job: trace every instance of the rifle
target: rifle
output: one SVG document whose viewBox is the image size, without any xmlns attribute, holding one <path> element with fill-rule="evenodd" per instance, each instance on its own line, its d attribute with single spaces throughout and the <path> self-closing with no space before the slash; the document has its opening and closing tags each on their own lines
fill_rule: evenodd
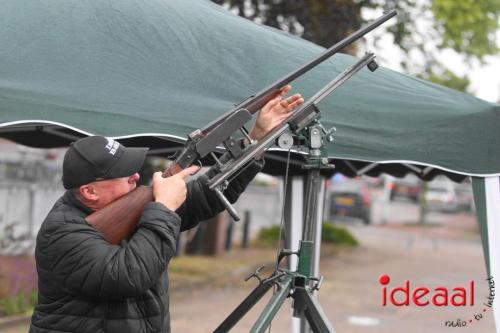
<svg viewBox="0 0 500 333">
<path fill-rule="evenodd" d="M 189 134 L 184 147 L 167 169 L 163 173 L 163 177 L 169 177 L 188 167 L 198 160 L 210 154 L 223 171 L 215 176 L 210 181 L 209 186 L 224 205 L 234 220 L 239 221 L 237 213 L 222 192 L 227 186 L 229 177 L 244 167 L 258 154 L 262 152 L 280 135 L 288 129 L 292 130 L 297 133 L 310 122 L 319 117 L 319 110 L 315 107 L 315 103 L 324 98 L 358 71 L 366 64 L 373 71 L 376 66 L 373 54 L 368 54 L 361 60 L 339 75 L 337 79 L 332 81 L 297 110 L 280 126 L 276 128 L 259 142 L 253 142 L 244 126 L 264 105 L 279 94 L 282 88 L 355 41 L 396 15 L 396 10 L 391 10 L 366 26 L 361 28 L 329 48 L 315 58 L 259 92 L 243 101 L 204 127 L 196 130 Z M 86 217 L 86 221 L 100 231 L 111 244 L 118 244 L 133 232 L 146 204 L 153 200 L 152 187 L 140 186 L 129 193 Z M 218 160 L 213 152 L 221 144 L 225 147 L 230 157 L 229 161 L 223 164 Z M 232 137 L 239 130 L 250 143 L 248 147 L 244 148 Z"/>
</svg>

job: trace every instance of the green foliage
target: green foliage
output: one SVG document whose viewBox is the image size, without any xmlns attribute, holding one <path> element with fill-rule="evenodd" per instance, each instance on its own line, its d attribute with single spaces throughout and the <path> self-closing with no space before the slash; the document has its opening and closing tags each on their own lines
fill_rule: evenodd
<svg viewBox="0 0 500 333">
<path fill-rule="evenodd" d="M 32 311 L 37 302 L 37 291 L 35 290 L 30 292 L 23 292 L 13 296 L 0 299 L 0 316 L 8 316 L 20 314 L 24 314 Z"/>
<path fill-rule="evenodd" d="M 449 47 L 460 53 L 480 59 L 486 55 L 492 54 L 496 54 L 499 50 L 495 40 L 495 35 L 499 28 L 500 0 L 462 0 L 458 1 L 444 0 L 433 0 L 431 8 L 435 18 L 437 27 L 442 31 L 443 40 L 440 47 Z"/>
<path fill-rule="evenodd" d="M 264 179 L 253 179 L 251 183 L 252 185 L 264 187 L 268 187 L 272 185 L 273 184 L 269 181 Z"/>
<path fill-rule="evenodd" d="M 342 227 L 335 226 L 328 222 L 322 224 L 322 242 L 335 244 L 338 245 L 356 246 L 358 243 L 356 239 L 352 236 L 348 230 Z M 257 244 L 261 246 L 276 246 L 278 245 L 277 241 L 279 237 L 279 226 L 273 226 L 269 227 L 260 229 L 257 239 Z"/>
<path fill-rule="evenodd" d="M 430 71 L 418 76 L 429 81 L 451 88 L 460 91 L 466 92 L 469 85 L 470 81 L 467 76 L 460 77 L 455 74 L 449 70 L 444 70 L 444 72 L 440 74 L 435 73 L 433 70 L 428 70 Z"/>
<path fill-rule="evenodd" d="M 323 223 L 322 228 L 322 241 L 326 243 L 330 243 L 339 245 L 356 246 L 358 245 L 358 242 L 346 228 L 336 226 L 330 223 Z"/>
<path fill-rule="evenodd" d="M 274 226 L 262 228 L 260 229 L 257 238 L 257 245 L 264 246 L 276 246 L 278 245 L 277 241 L 278 241 L 280 231 L 280 227 L 276 225 Z"/>
<path fill-rule="evenodd" d="M 341 0 L 301 0 L 297 1 L 277 0 L 211 0 L 219 4 L 224 4 L 239 15 L 254 21 L 286 31 L 323 46 L 327 47 L 332 45 L 360 27 L 362 22 L 361 15 L 361 2 Z M 355 53 L 355 46 L 351 46 L 342 51 L 353 54 Z"/>
<path fill-rule="evenodd" d="M 474 59 L 482 61 L 484 57 L 498 52 L 495 38 L 499 28 L 500 0 L 317 0 L 298 0 L 294 1 L 278 0 L 211 0 L 226 6 L 239 15 L 263 24 L 275 27 L 300 36 L 315 43 L 326 47 L 332 45 L 359 28 L 363 22 L 361 15 L 362 9 L 385 10 L 395 8 L 398 12 L 397 20 L 381 28 L 394 37 L 394 42 L 405 55 L 401 65 L 405 71 L 446 86 L 466 92 L 470 80 L 466 77 L 459 77 L 444 63 L 438 62 L 436 58 L 440 50 L 450 48 L 459 53 L 470 65 Z M 342 51 L 351 54 L 356 54 L 356 45 Z"/>
</svg>

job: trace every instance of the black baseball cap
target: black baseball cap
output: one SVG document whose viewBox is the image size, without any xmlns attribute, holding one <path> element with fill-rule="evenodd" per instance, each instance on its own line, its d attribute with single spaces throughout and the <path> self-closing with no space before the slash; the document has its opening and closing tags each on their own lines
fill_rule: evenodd
<svg viewBox="0 0 500 333">
<path fill-rule="evenodd" d="M 139 171 L 144 162 L 148 148 L 130 148 L 125 147 L 115 140 L 101 136 L 90 136 L 74 142 L 65 154 L 63 165 L 63 174 L 62 179 L 64 188 L 69 189 L 77 188 L 83 185 L 94 181 L 98 179 L 109 179 L 129 176 Z"/>
</svg>

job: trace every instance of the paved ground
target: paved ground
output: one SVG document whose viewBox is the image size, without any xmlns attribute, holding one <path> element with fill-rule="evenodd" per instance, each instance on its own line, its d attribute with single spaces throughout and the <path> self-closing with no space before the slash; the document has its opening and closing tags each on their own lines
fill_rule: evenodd
<svg viewBox="0 0 500 333">
<path fill-rule="evenodd" d="M 461 328 L 462 331 L 475 332 L 494 332 L 492 315 L 489 309 L 484 313 L 482 304 L 488 293 L 481 245 L 478 237 L 470 237 L 470 229 L 474 227 L 472 217 L 463 214 L 454 217 L 463 228 L 464 240 L 456 237 L 457 232 L 450 232 L 449 237 L 443 233 L 440 226 L 429 227 L 424 229 L 408 226 L 408 230 L 400 226 L 374 226 L 366 227 L 352 222 L 349 227 L 363 245 L 354 250 L 341 251 L 334 256 L 323 255 L 321 267 L 325 280 L 319 294 L 320 301 L 327 315 L 338 332 L 360 333 L 365 332 L 448 332 L 457 328 L 445 327 L 445 321 L 467 321 L 467 326 Z M 247 286 L 235 283 L 235 285 L 215 288 L 208 286 L 200 290 L 173 295 L 172 306 L 173 332 L 211 332 L 225 317 L 247 294 L 255 284 Z M 377 279 L 382 274 L 388 274 L 391 278 L 390 288 L 403 285 L 407 278 L 410 282 L 410 288 L 417 286 L 426 286 L 432 290 L 438 286 L 446 287 L 451 293 L 452 288 L 459 286 L 468 287 L 469 280 L 475 280 L 475 305 L 463 307 L 438 307 L 434 306 L 418 307 L 414 305 L 400 307 L 392 306 L 381 307 L 382 288 Z M 272 326 L 274 332 L 290 332 L 290 304 L 281 310 Z M 248 332 L 257 315 L 257 310 L 247 315 L 235 332 Z M 484 316 L 479 321 L 473 318 L 479 312 Z"/>
</svg>

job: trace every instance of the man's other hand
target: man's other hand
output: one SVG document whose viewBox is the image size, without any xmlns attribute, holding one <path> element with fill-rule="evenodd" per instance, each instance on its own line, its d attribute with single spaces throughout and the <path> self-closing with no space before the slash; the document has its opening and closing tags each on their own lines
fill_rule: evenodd
<svg viewBox="0 0 500 333">
<path fill-rule="evenodd" d="M 302 104 L 304 100 L 301 95 L 297 93 L 285 98 L 283 97 L 292 89 L 291 84 L 281 88 L 281 92 L 274 98 L 267 103 L 260 111 L 253 128 L 250 132 L 250 137 L 255 140 L 259 141 L 273 129 L 285 120 L 296 107 Z"/>
</svg>

